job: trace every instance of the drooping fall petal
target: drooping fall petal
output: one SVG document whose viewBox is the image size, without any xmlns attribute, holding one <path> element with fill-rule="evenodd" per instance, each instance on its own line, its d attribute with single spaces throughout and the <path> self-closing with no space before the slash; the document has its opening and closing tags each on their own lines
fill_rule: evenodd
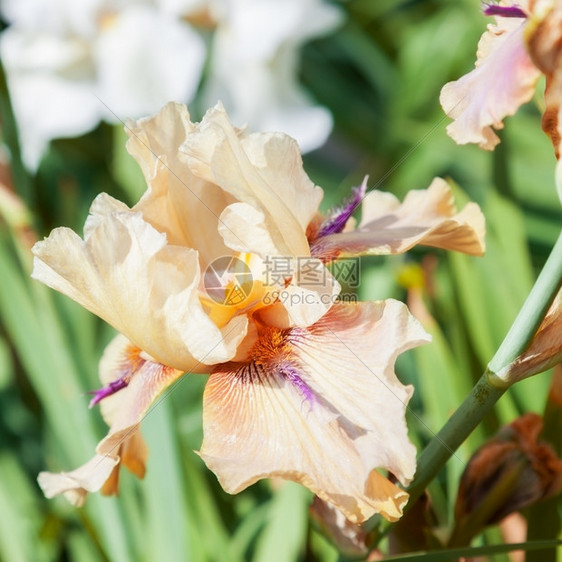
<svg viewBox="0 0 562 562">
<path fill-rule="evenodd" d="M 479 207 L 473 203 L 468 203 L 461 212 L 457 213 L 450 188 L 444 180 L 436 177 L 427 190 L 411 190 L 401 204 L 393 194 L 379 191 L 372 191 L 365 196 L 362 205 L 362 220 L 355 230 L 328 235 L 317 239 L 312 245 L 312 254 L 318 257 L 326 257 L 351 256 L 365 254 L 395 254 L 402 253 L 418 244 L 459 251 L 473 255 L 481 255 L 484 250 L 485 222 Z"/>
<path fill-rule="evenodd" d="M 509 17 L 497 17 L 496 25 L 489 25 L 478 45 L 476 68 L 456 81 L 447 83 L 441 91 L 440 102 L 446 114 L 456 120 L 447 127 L 447 132 L 458 144 L 477 143 L 481 148 L 492 150 L 500 140 L 492 129 L 503 129 L 503 119 L 507 116 L 514 114 L 521 105 L 532 98 L 540 72 L 533 64 L 526 50 L 523 38 L 525 22 L 525 18 Z"/>
<path fill-rule="evenodd" d="M 144 475 L 147 449 L 139 430 L 141 420 L 163 391 L 184 373 L 147 359 L 142 352 L 122 335 L 118 335 L 108 346 L 100 363 L 100 378 L 106 385 L 128 374 L 130 379 L 127 385 L 114 394 L 103 399 L 102 404 L 102 412 L 106 421 L 110 426 L 108 434 L 97 446 L 96 453 L 92 459 L 74 471 L 58 473 L 41 472 L 38 478 L 39 484 L 48 498 L 64 494 L 72 504 L 79 506 L 84 503 L 87 493 L 101 490 L 106 495 L 117 493 L 119 465 L 123 464 L 141 479 Z"/>
<path fill-rule="evenodd" d="M 234 318 L 222 328 L 218 328 L 203 310 L 197 294 L 200 277 L 197 251 L 188 248 L 167 244 L 166 236 L 144 221 L 140 213 L 132 212 L 123 204 L 102 193 L 94 202 L 83 240 L 68 228 L 56 228 L 49 237 L 35 245 L 33 251 L 35 255 L 33 277 L 70 297 L 95 314 L 102 318 L 160 363 L 185 371 L 209 372 L 204 366 L 232 358 L 246 332 L 248 321 L 242 316 Z"/>
<path fill-rule="evenodd" d="M 279 477 L 299 482 L 343 512 L 351 521 L 362 522 L 377 512 L 392 520 L 400 516 L 409 495 L 377 471 L 388 470 L 403 484 L 408 484 L 415 470 L 415 449 L 408 439 L 404 415 L 413 388 L 400 383 L 394 372 L 394 363 L 399 353 L 428 341 L 429 337 L 401 302 L 390 300 L 383 302 L 335 304 L 321 320 L 311 327 L 282 330 L 264 326 L 247 363 L 230 363 L 217 367 L 211 375 L 204 393 L 204 438 L 201 450 L 202 459 L 216 473 L 225 491 L 236 493 L 263 477 Z"/>
</svg>

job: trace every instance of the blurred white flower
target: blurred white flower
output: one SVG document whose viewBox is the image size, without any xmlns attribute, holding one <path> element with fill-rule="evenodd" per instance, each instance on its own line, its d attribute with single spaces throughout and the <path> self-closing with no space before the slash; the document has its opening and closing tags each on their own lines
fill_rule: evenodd
<svg viewBox="0 0 562 562">
<path fill-rule="evenodd" d="M 191 101 L 198 86 L 205 57 L 205 46 L 202 38 L 182 17 L 201 6 L 200 0 L 157 0 L 151 1 L 125 0 L 118 2 L 99 0 L 4 0 L 1 6 L 2 16 L 11 24 L 0 36 L 0 53 L 6 69 L 15 114 L 18 122 L 24 160 L 28 168 L 35 169 L 49 141 L 54 138 L 80 135 L 91 129 L 102 119 L 111 122 L 152 113 L 169 100 Z"/>
<path fill-rule="evenodd" d="M 251 130 L 282 131 L 295 138 L 303 152 L 313 150 L 324 143 L 332 127 L 332 117 L 328 110 L 313 103 L 298 81 L 299 49 L 306 41 L 330 32 L 341 22 L 342 14 L 336 7 L 320 0 L 286 0 L 282 2 L 275 0 L 211 0 L 211 14 L 217 25 L 213 40 L 209 76 L 204 92 L 204 105 L 213 105 L 221 99 L 236 126 L 248 125 Z"/>
<path fill-rule="evenodd" d="M 313 103 L 298 81 L 299 50 L 304 43 L 335 28 L 341 20 L 341 11 L 322 0 L 170 0 L 2 0 L 0 14 L 11 25 L 0 35 L 0 54 L 5 66 L 26 165 L 35 170 L 51 138 L 79 136 L 95 127 L 101 119 L 113 123 L 128 117 L 136 118 L 153 113 L 170 100 L 190 103 L 198 88 L 206 55 L 204 36 L 209 34 L 212 44 L 209 76 L 204 88 L 203 105 L 212 105 L 221 99 L 239 126 L 285 132 L 296 138 L 304 153 L 324 143 L 332 127 L 332 118 L 328 110 Z"/>
</svg>

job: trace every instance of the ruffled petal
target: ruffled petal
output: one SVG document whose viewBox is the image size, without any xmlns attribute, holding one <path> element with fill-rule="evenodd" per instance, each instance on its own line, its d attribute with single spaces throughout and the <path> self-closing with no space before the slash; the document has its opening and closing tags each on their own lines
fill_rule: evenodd
<svg viewBox="0 0 562 562">
<path fill-rule="evenodd" d="M 215 259 L 234 253 L 224 243 L 217 230 L 221 223 L 219 218 L 226 206 L 234 202 L 234 198 L 216 185 L 194 175 L 187 165 L 185 156 L 179 152 L 179 148 L 196 127 L 191 123 L 187 108 L 183 104 L 169 103 L 155 116 L 127 123 L 126 130 L 129 135 L 127 149 L 140 165 L 148 184 L 148 190 L 132 209 L 143 213 L 143 218 L 159 231 L 166 233 L 169 243 L 198 249 L 202 268 Z"/>
<path fill-rule="evenodd" d="M 88 492 L 98 492 L 111 475 L 114 468 L 119 462 L 118 458 L 106 456 L 95 455 L 92 459 L 74 471 L 57 473 L 41 472 L 38 477 L 38 482 L 44 494 L 48 498 L 52 498 L 63 493 L 70 503 L 78 507 L 83 506 Z"/>
<path fill-rule="evenodd" d="M 322 195 L 322 190 L 311 182 L 304 172 L 298 146 L 294 140 L 281 133 L 256 134 L 243 136 L 233 126 L 220 104 L 208 111 L 196 131 L 188 136 L 182 148 L 193 173 L 204 180 L 217 184 L 241 202 L 246 203 L 263 213 L 265 226 L 276 246 L 276 256 L 309 256 L 309 249 L 305 233 L 308 224 L 317 211 Z M 259 252 L 260 248 L 247 247 L 246 251 Z"/>
<path fill-rule="evenodd" d="M 318 239 L 313 243 L 312 250 L 313 255 L 326 260 L 333 259 L 339 256 L 351 256 L 365 254 L 394 254 L 403 253 L 418 244 L 463 252 L 472 255 L 482 255 L 484 251 L 485 220 L 480 208 L 475 203 L 468 203 L 461 212 L 457 213 L 450 188 L 444 180 L 436 177 L 427 190 L 411 190 L 401 204 L 391 193 L 376 191 L 369 192 L 363 201 L 361 222 L 356 230 L 329 235 Z"/>
<path fill-rule="evenodd" d="M 493 149 L 500 140 L 491 128 L 502 129 L 504 117 L 514 114 L 521 105 L 531 99 L 540 73 L 533 64 L 525 48 L 523 36 L 526 19 L 496 17 L 497 25 L 490 25 L 479 42 L 475 69 L 456 81 L 446 84 L 441 91 L 440 102 L 446 114 L 456 120 L 447 127 L 448 134 L 459 144 L 478 143 L 480 147 L 489 150 Z"/>
<path fill-rule="evenodd" d="M 415 471 L 415 449 L 408 439 L 404 414 L 413 389 L 400 383 L 394 372 L 394 363 L 400 353 L 428 341 L 429 337 L 401 302 L 391 300 L 358 304 L 338 303 L 314 326 L 287 330 L 263 328 L 249 363 L 229 363 L 219 367 L 212 373 L 205 390 L 203 410 L 204 438 L 200 454 L 208 466 L 215 472 L 226 492 L 235 493 L 264 477 L 278 477 L 299 482 L 344 513 L 351 521 L 361 522 L 378 512 L 392 521 L 400 516 L 408 495 L 377 471 L 381 469 L 391 471 L 402 484 L 408 484 Z"/>
<path fill-rule="evenodd" d="M 130 376 L 126 386 L 102 402 L 103 417 L 112 425 L 107 435 L 97 446 L 95 456 L 85 464 L 72 472 L 53 473 L 41 472 L 38 481 L 46 496 L 50 498 L 63 493 L 72 504 L 80 506 L 84 503 L 87 493 L 101 490 L 105 495 L 116 494 L 118 487 L 118 472 L 120 464 L 124 464 L 131 472 L 142 478 L 145 472 L 145 464 L 148 452 L 139 430 L 141 420 L 164 390 L 180 377 L 184 373 L 145 358 L 141 350 L 120 334 L 108 346 L 100 363 L 100 379 L 107 384 L 120 378 L 127 372 Z"/>
<path fill-rule="evenodd" d="M 168 245 L 164 235 L 145 222 L 139 213 L 118 210 L 124 206 L 103 193 L 94 202 L 85 241 L 68 228 L 56 228 L 48 238 L 36 244 L 33 249 L 35 255 L 33 277 L 68 296 L 106 321 L 160 363 L 185 371 L 209 372 L 205 366 L 231 359 L 235 354 L 237 346 L 245 336 L 248 321 L 245 316 L 235 317 L 219 330 L 202 308 L 198 294 L 200 276 L 197 252 L 188 248 Z"/>
</svg>

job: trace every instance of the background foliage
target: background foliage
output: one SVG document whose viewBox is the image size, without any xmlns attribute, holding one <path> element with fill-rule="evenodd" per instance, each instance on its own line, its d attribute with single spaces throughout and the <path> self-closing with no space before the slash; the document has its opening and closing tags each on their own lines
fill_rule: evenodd
<svg viewBox="0 0 562 562">
<path fill-rule="evenodd" d="M 83 510 L 70 507 L 64 499 L 44 500 L 35 480 L 38 471 L 72 469 L 87 460 L 106 429 L 97 410 L 88 411 L 86 391 L 98 387 L 97 362 L 112 330 L 73 302 L 30 280 L 30 244 L 61 224 L 81 231 L 90 202 L 101 190 L 132 204 L 144 189 L 142 177 L 124 147 L 125 135 L 120 128 L 103 124 L 86 136 L 53 142 L 35 177 L 28 176 L 15 162 L 11 171 L 14 186 L 26 208 L 12 210 L 4 203 L 0 231 L 0 558 L 9 562 L 63 560 L 81 561 L 255 561 L 338 560 L 339 553 L 309 520 L 309 492 L 291 483 L 261 482 L 235 497 L 225 494 L 194 451 L 200 447 L 202 376 L 185 376 L 148 415 L 142 427 L 151 450 L 144 483 L 123 471 L 119 499 L 90 495 Z M 487 22 L 477 0 L 353 0 L 341 4 L 348 17 L 336 33 L 304 46 L 300 78 L 319 103 L 331 108 L 336 123 L 328 144 L 304 158 L 306 171 L 326 192 L 324 209 L 338 202 L 368 173 L 370 186 L 403 195 L 410 189 L 427 187 L 436 174 L 454 180 L 459 204 L 471 198 L 482 206 L 487 219 L 487 254 L 479 259 L 427 250 L 401 257 L 364 259 L 359 294 L 361 299 L 408 298 L 414 289 L 421 290 L 433 321 L 425 327 L 433 333 L 434 344 L 409 353 L 399 362 L 399 376 L 416 387 L 409 424 L 412 439 L 420 449 L 462 400 L 486 366 L 514 318 L 558 235 L 562 214 L 554 189 L 552 147 L 540 128 L 540 110 L 533 102 L 507 121 L 500 146 L 493 153 L 456 145 L 445 135 L 446 122 L 437 100 L 442 85 L 472 68 L 477 41 Z M 551 374 L 545 373 L 512 387 L 430 487 L 439 530 L 451 529 L 458 479 L 471 453 L 501 426 L 526 411 L 544 412 Z M 524 514 L 531 520 L 529 539 L 557 537 L 558 500 L 553 500 L 544 509 Z M 13 127 L 3 86 L 2 122 L 4 139 L 13 148 Z M 503 542 L 497 527 L 476 538 L 477 546 Z M 536 560 L 555 559 L 555 551 L 539 551 Z"/>
</svg>

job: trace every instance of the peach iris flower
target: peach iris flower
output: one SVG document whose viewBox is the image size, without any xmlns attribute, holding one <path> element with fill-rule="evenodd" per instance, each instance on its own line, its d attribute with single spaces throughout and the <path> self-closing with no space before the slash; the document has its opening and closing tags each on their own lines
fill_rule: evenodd
<svg viewBox="0 0 562 562">
<path fill-rule="evenodd" d="M 503 128 L 503 118 L 515 113 L 521 105 L 532 98 L 537 81 L 543 73 L 546 78 L 545 101 L 546 108 L 543 118 L 543 128 L 552 140 L 557 158 L 560 156 L 560 141 L 562 134 L 560 98 L 562 94 L 562 52 L 560 48 L 562 37 L 562 5 L 554 0 L 518 0 L 486 5 L 485 14 L 496 17 L 496 24 L 490 24 L 478 43 L 476 68 L 456 81 L 446 84 L 441 91 L 440 101 L 445 113 L 454 120 L 447 128 L 447 132 L 458 144 L 477 143 L 481 148 L 492 150 L 500 141 L 494 130 Z"/>
<path fill-rule="evenodd" d="M 503 129 L 503 120 L 506 116 L 513 115 L 521 105 L 532 98 L 540 72 L 533 64 L 525 46 L 524 33 L 527 21 L 527 0 L 522 2 L 502 2 L 501 6 L 492 6 L 488 8 L 495 8 L 490 15 L 496 15 L 496 24 L 489 24 L 478 45 L 475 69 L 456 81 L 446 84 L 441 91 L 440 102 L 446 114 L 455 120 L 447 128 L 447 132 L 458 144 L 477 143 L 482 148 L 491 150 L 500 142 L 493 129 Z"/>
<path fill-rule="evenodd" d="M 147 453 L 139 428 L 142 417 L 168 387 L 186 372 L 210 374 L 203 398 L 203 442 L 199 453 L 227 492 L 235 493 L 266 476 L 298 481 L 358 523 L 379 512 L 389 519 L 399 518 L 408 494 L 380 473 L 387 470 L 406 486 L 415 472 L 415 449 L 408 439 L 404 413 L 413 389 L 400 383 L 393 369 L 397 355 L 430 339 L 403 303 L 394 300 L 356 303 L 337 302 L 340 286 L 325 265 L 340 255 L 400 253 L 418 243 L 476 254 L 482 254 L 484 223 L 479 207 L 471 203 L 457 214 L 448 185 L 437 178 L 427 190 L 410 192 L 403 204 L 387 193 L 356 188 L 349 202 L 325 217 L 318 210 L 323 193 L 305 174 L 296 141 L 281 133 L 249 134 L 233 127 L 221 105 L 208 111 L 201 123 L 193 124 L 184 105 L 168 104 L 156 116 L 128 124 L 128 149 L 141 166 L 149 186 L 146 192 L 132 209 L 103 193 L 93 203 L 81 238 L 68 228 L 58 228 L 35 246 L 34 278 L 65 294 L 108 322 L 119 332 L 105 352 L 100 364 L 101 389 L 93 395 L 110 427 L 91 461 L 71 472 L 40 474 L 39 482 L 48 498 L 62 493 L 79 506 L 88 492 L 116 493 L 120 463 L 142 477 Z M 235 259 L 251 272 L 252 283 L 241 299 L 225 304 L 205 290 L 206 271 L 223 258 Z M 273 280 L 266 269 L 275 257 L 288 264 L 283 277 Z M 351 214 L 362 203 L 363 217 L 356 228 Z M 232 288 L 233 276 L 225 275 L 224 285 Z"/>
</svg>

